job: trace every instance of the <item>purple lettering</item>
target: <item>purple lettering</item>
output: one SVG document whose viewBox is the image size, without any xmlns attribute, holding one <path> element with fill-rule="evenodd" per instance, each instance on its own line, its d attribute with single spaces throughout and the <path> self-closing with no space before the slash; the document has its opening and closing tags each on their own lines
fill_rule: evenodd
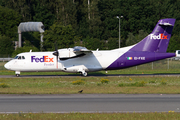
<svg viewBox="0 0 180 120">
<path fill-rule="evenodd" d="M 38 62 L 36 63 L 41 62 L 53 62 L 51 63 L 55 62 L 52 60 L 55 58 L 50 58 L 47 56 L 43 56 L 39 58 L 35 56 L 31 56 L 31 62 Z"/>
<path fill-rule="evenodd" d="M 32 63 L 35 58 L 34 57 L 36 56 L 31 56 L 31 61 Z"/>
<path fill-rule="evenodd" d="M 35 58 L 35 61 L 38 62 L 39 62 L 39 58 Z"/>
<path fill-rule="evenodd" d="M 44 55 L 41 59 L 40 57 L 40 62 L 44 62 Z"/>
</svg>

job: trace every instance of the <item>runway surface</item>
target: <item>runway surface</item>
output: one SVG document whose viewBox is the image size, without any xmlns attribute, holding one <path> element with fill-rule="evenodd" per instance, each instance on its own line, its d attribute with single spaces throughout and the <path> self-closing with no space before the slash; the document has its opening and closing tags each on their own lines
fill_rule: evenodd
<svg viewBox="0 0 180 120">
<path fill-rule="evenodd" d="M 35 112 L 52 113 L 50 112 L 59 113 L 80 112 L 88 113 L 101 112 L 105 112 L 109 113 L 114 112 L 166 112 L 170 111 L 179 112 L 180 106 L 180 95 L 158 94 L 63 94 L 61 95 L 0 95 L 0 113 L 8 113 L 29 112 Z"/>
</svg>

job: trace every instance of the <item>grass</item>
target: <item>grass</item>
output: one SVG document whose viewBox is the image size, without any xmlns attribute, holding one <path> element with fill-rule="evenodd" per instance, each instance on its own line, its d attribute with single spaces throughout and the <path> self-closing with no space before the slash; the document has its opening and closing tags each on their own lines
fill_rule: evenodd
<svg viewBox="0 0 180 120">
<path fill-rule="evenodd" d="M 171 120 L 175 120 L 179 118 L 180 118 L 180 114 L 178 113 L 174 113 L 173 111 L 169 111 L 168 113 L 163 112 L 161 113 L 125 113 L 71 113 L 67 114 L 65 113 L 60 114 L 54 113 L 46 113 L 48 114 L 42 113 L 21 113 L 21 112 L 18 114 L 0 114 L 0 119 L 5 120 L 41 120 L 65 120 L 86 120 L 114 120 L 118 119 L 136 120 Z"/>
<path fill-rule="evenodd" d="M 81 79 L 82 77 L 63 77 L 41 78 L 0 78 L 0 85 L 4 86 L 5 87 L 0 87 L 0 94 L 74 94 L 78 93 L 78 91 L 83 89 L 83 93 L 90 94 L 92 93 L 97 94 L 179 94 L 180 92 L 180 80 L 179 76 L 163 77 L 139 77 L 133 76 L 135 77 L 107 77 L 103 78 L 97 77 L 84 77 Z M 108 83 L 103 83 L 102 84 L 101 79 L 108 80 Z"/>
<path fill-rule="evenodd" d="M 84 85 L 86 83 L 84 81 L 80 79 L 80 80 L 73 81 L 72 84 L 75 85 Z"/>
</svg>

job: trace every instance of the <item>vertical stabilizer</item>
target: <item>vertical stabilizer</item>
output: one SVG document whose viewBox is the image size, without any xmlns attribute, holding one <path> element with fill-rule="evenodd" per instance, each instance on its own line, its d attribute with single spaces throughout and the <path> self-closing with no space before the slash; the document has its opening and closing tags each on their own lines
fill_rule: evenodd
<svg viewBox="0 0 180 120">
<path fill-rule="evenodd" d="M 174 25 L 175 21 L 175 19 L 171 18 L 165 18 L 167 19 L 163 19 L 159 20 L 151 34 L 150 34 L 141 41 L 134 46 L 131 50 L 132 51 L 145 51 L 152 52 L 163 53 L 167 51 L 167 49 L 171 35 Z"/>
</svg>

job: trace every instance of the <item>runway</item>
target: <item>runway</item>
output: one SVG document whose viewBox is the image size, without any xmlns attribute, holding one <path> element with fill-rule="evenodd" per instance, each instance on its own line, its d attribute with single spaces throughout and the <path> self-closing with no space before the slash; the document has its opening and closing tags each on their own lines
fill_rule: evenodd
<svg viewBox="0 0 180 120">
<path fill-rule="evenodd" d="M 91 113 L 98 112 L 102 113 L 103 112 L 107 113 L 122 112 L 166 112 L 170 111 L 179 112 L 180 106 L 180 95 L 158 94 L 62 94 L 58 95 L 0 95 L 0 113 L 11 113 L 28 112 L 37 113 L 41 112 L 46 113 L 69 113 L 76 112 Z"/>
</svg>

